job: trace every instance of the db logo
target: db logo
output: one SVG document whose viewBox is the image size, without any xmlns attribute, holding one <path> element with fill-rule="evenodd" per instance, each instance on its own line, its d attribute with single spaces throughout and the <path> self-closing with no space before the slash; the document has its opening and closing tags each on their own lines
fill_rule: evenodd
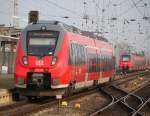
<svg viewBox="0 0 150 116">
<path fill-rule="evenodd" d="M 44 65 L 44 61 L 42 60 L 37 60 L 35 64 L 37 65 L 35 66 L 43 66 Z"/>
</svg>

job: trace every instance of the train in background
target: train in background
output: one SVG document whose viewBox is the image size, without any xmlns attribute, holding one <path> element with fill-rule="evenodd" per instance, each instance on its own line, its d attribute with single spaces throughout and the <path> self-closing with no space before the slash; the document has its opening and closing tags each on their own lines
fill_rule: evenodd
<svg viewBox="0 0 150 116">
<path fill-rule="evenodd" d="M 129 53 L 131 54 L 122 54 L 120 58 L 119 67 L 123 73 L 126 72 L 137 71 L 144 70 L 148 68 L 148 60 L 146 56 L 145 55 L 137 54 Z"/>
<path fill-rule="evenodd" d="M 21 32 L 17 47 L 17 51 L 15 67 L 14 76 L 15 81 L 15 85 L 21 95 L 27 96 L 29 98 L 36 96 L 53 96 L 61 94 L 69 93 L 75 90 L 88 87 L 97 85 L 102 83 L 109 82 L 114 75 L 115 71 L 115 59 L 113 53 L 113 48 L 111 44 L 105 39 L 101 37 L 98 37 L 89 32 L 82 31 L 72 26 L 69 26 L 63 23 L 56 21 L 39 21 L 29 25 Z"/>
</svg>

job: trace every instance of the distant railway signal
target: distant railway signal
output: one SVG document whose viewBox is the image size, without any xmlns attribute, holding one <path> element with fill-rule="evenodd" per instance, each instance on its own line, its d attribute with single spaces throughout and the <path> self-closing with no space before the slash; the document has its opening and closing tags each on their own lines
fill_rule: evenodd
<svg viewBox="0 0 150 116">
<path fill-rule="evenodd" d="M 39 19 L 39 12 L 37 11 L 31 11 L 29 12 L 28 23 L 36 23 Z"/>
</svg>

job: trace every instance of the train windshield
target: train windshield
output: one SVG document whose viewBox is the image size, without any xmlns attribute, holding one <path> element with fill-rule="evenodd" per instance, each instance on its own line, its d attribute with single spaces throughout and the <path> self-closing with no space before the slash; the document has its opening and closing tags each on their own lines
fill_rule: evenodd
<svg viewBox="0 0 150 116">
<path fill-rule="evenodd" d="M 130 59 L 130 55 L 123 55 L 122 57 L 122 61 L 129 61 Z"/>
<path fill-rule="evenodd" d="M 59 35 L 59 32 L 53 31 L 45 31 L 47 32 L 43 31 L 44 32 L 38 31 L 33 31 L 35 32 L 31 31 L 33 32 L 28 32 L 27 39 L 28 37 L 27 42 L 27 51 L 29 55 L 41 55 L 39 56 L 48 55 L 52 55 L 54 52 L 56 45 L 57 40 Z"/>
</svg>

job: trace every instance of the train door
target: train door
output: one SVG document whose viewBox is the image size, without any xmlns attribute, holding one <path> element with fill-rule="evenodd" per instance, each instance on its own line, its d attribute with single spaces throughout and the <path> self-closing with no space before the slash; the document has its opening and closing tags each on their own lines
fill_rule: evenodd
<svg viewBox="0 0 150 116">
<path fill-rule="evenodd" d="M 85 57 L 85 86 L 87 82 L 89 77 L 89 57 L 87 51 L 88 48 L 86 48 L 84 49 Z"/>
<path fill-rule="evenodd" d="M 82 45 L 78 44 L 76 44 L 76 50 L 75 55 L 76 53 L 75 57 L 76 55 L 75 59 L 76 63 L 75 71 L 76 69 L 76 80 L 78 87 L 84 87 L 85 73 L 84 75 L 85 70 L 84 72 L 85 69 L 83 64 L 83 60 L 82 57 L 83 59 L 82 51 L 83 53 L 82 49 Z"/>
<path fill-rule="evenodd" d="M 94 48 L 89 47 L 85 49 L 89 52 L 87 53 L 86 51 L 86 58 L 87 56 L 86 63 L 86 77 L 85 82 L 86 86 L 90 86 L 93 85 L 95 79 L 96 80 L 97 79 L 96 74 L 96 68 L 97 64 L 96 63 L 97 59 L 96 61 L 97 57 L 96 59 L 97 54 L 96 53 L 96 49 Z"/>
<path fill-rule="evenodd" d="M 74 63 L 73 68 L 73 72 L 74 80 L 76 81 L 76 85 L 78 83 L 80 83 L 81 79 L 80 75 L 79 72 L 80 74 L 79 69 L 80 65 L 79 60 L 80 62 L 79 55 L 79 50 L 78 43 L 73 43 L 72 47 L 73 49 L 73 53 L 74 59 L 73 63 L 74 61 L 73 65 Z"/>
<path fill-rule="evenodd" d="M 100 64 L 99 62 L 100 68 L 99 71 L 100 69 L 100 74 L 99 78 L 102 78 L 103 64 L 103 63 L 101 51 L 99 53 L 99 58 L 100 62 L 99 60 Z"/>
<path fill-rule="evenodd" d="M 76 45 L 73 47 L 75 47 L 74 51 L 75 55 L 75 77 L 76 83 L 79 83 L 80 82 L 79 71 L 79 53 L 78 44 L 77 43 L 73 45 Z"/>
<path fill-rule="evenodd" d="M 99 60 L 99 55 L 98 54 L 99 50 L 97 49 L 96 48 L 95 59 L 95 71 L 96 75 L 94 76 L 96 76 L 95 83 L 97 83 L 97 81 L 99 78 L 100 73 L 99 66 L 100 61 Z"/>
<path fill-rule="evenodd" d="M 85 47 L 81 45 L 79 46 L 80 48 L 80 58 L 81 56 L 80 63 L 80 75 L 82 79 L 83 84 L 85 81 L 86 68 L 85 61 Z"/>
<path fill-rule="evenodd" d="M 72 70 L 72 74 L 74 81 L 78 81 L 76 80 L 77 76 L 77 56 L 76 43 L 72 43 L 72 54 L 73 58 L 72 61 L 73 59 L 72 63 L 73 61 L 72 65 L 73 63 Z"/>
<path fill-rule="evenodd" d="M 95 57 L 96 62 L 95 60 L 96 66 L 96 70 L 95 68 L 96 76 L 95 83 L 97 84 L 99 77 L 100 73 L 100 69 L 99 66 L 100 68 L 99 64 L 100 66 L 99 54 L 98 55 L 99 51 L 97 48 L 95 56 L 96 58 Z"/>
<path fill-rule="evenodd" d="M 74 43 L 72 43 L 70 44 L 69 53 L 69 61 L 70 67 L 69 68 L 71 72 L 70 71 L 71 81 L 74 82 L 75 80 L 75 60 L 74 47 Z"/>
</svg>

